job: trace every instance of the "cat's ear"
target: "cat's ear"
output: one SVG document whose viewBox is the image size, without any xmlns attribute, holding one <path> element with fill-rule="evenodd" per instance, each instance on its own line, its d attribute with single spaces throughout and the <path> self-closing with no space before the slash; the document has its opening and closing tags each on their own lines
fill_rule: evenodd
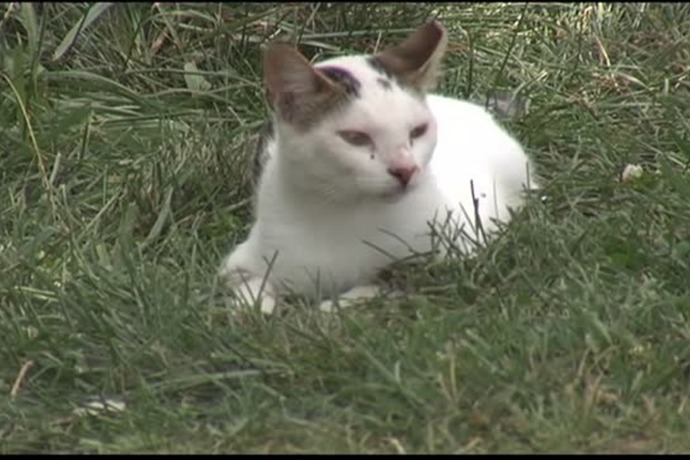
<svg viewBox="0 0 690 460">
<path fill-rule="evenodd" d="M 307 126 L 319 118 L 320 114 L 342 94 L 342 89 L 336 84 L 314 68 L 294 47 L 283 43 L 275 43 L 268 46 L 264 55 L 264 78 L 266 86 L 268 101 L 272 108 L 283 120 L 301 127 Z"/>
<path fill-rule="evenodd" d="M 409 36 L 401 43 L 374 55 L 375 60 L 404 84 L 423 91 L 432 90 L 436 85 L 440 68 L 440 64 L 447 45 L 447 33 L 444 27 L 438 22 L 434 20 L 427 23 Z"/>
</svg>

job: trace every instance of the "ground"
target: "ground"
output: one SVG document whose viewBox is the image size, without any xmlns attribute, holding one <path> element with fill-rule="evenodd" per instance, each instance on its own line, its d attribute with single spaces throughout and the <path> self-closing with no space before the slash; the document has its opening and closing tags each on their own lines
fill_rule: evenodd
<svg viewBox="0 0 690 460">
<path fill-rule="evenodd" d="M 690 277 L 690 77 L 690 7 L 683 4 L 450 4 L 442 7 L 386 4 L 5 4 L 0 5 L 0 424 L 0 452 L 170 453 L 235 452 L 343 453 L 578 452 L 681 452 L 690 450 L 688 401 Z M 232 316 L 212 278 L 222 258 L 248 231 L 251 202 L 251 143 L 265 116 L 260 61 L 261 45 L 274 37 L 296 41 L 310 58 L 373 50 L 397 40 L 434 15 L 449 29 L 450 42 L 440 92 L 480 101 L 497 92 L 515 93 L 531 103 L 527 112 L 503 121 L 536 161 L 546 200 L 533 199 L 475 259 L 426 264 L 398 271 L 408 295 L 327 316 L 301 304 L 270 318 L 255 312 Z M 116 405 L 109 411 L 83 411 L 88 398 L 99 397 Z"/>
</svg>

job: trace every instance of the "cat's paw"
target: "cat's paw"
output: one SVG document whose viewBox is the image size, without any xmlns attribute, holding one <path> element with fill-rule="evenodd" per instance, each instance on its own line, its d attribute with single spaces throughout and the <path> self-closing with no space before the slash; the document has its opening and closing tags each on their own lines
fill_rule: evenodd
<svg viewBox="0 0 690 460">
<path fill-rule="evenodd" d="M 321 301 L 321 302 L 318 307 L 320 311 L 328 313 L 332 313 L 333 312 L 337 309 L 339 305 L 331 299 L 326 299 L 328 300 Z"/>
<path fill-rule="evenodd" d="M 227 282 L 228 286 L 232 291 L 232 298 L 229 299 L 229 307 L 238 310 L 251 308 L 258 304 L 261 312 L 268 315 L 273 313 L 277 303 L 275 294 L 272 286 L 261 278 L 253 276 L 239 280 L 234 276 L 234 282 Z M 230 281 L 228 276 L 225 281 Z"/>
<path fill-rule="evenodd" d="M 382 291 L 380 287 L 376 285 L 366 285 L 355 287 L 340 295 L 337 300 L 326 299 L 319 304 L 319 309 L 324 312 L 332 312 L 340 308 L 346 308 L 362 304 L 375 297 L 382 295 Z M 385 298 L 393 298 L 401 296 L 402 292 L 394 291 L 396 292 L 387 293 Z"/>
<path fill-rule="evenodd" d="M 262 294 L 257 301 L 253 298 L 246 295 L 242 295 L 236 291 L 234 293 L 234 298 L 231 300 L 230 307 L 238 311 L 245 309 L 250 309 L 257 305 L 263 314 L 270 315 L 274 313 L 277 302 L 273 296 L 266 294 Z"/>
</svg>

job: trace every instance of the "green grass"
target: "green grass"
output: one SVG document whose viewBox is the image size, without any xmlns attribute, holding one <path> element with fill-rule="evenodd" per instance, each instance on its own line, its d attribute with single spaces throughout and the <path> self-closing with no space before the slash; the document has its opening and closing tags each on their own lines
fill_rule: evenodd
<svg viewBox="0 0 690 460">
<path fill-rule="evenodd" d="M 362 4 L 341 5 L 115 4 L 108 8 L 83 4 L 0 4 L 0 452 L 330 452 L 689 452 L 690 285 L 690 7 L 680 4 L 461 4 L 438 7 Z M 449 28 L 450 42 L 441 92 L 479 100 L 494 91 L 515 91 L 531 101 L 529 114 L 505 123 L 525 144 L 538 165 L 548 200 L 531 202 L 478 257 L 404 270 L 399 274 L 409 294 L 406 299 L 372 304 L 330 317 L 300 305 L 268 319 L 253 313 L 232 316 L 212 278 L 223 255 L 245 236 L 249 226 L 251 142 L 265 115 L 260 64 L 261 45 L 277 36 L 299 41 L 308 57 L 367 51 L 397 40 L 434 14 Z M 73 411 L 96 394 L 125 400 L 125 411 L 79 416 Z M 627 163 L 644 167 L 641 178 L 621 183 L 619 175 Z"/>
</svg>

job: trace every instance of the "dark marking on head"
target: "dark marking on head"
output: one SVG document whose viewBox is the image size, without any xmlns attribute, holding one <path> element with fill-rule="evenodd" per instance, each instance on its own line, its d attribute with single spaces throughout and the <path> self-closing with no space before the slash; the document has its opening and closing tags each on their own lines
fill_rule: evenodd
<svg viewBox="0 0 690 460">
<path fill-rule="evenodd" d="M 289 92 L 284 93 L 278 103 L 278 113 L 281 119 L 291 124 L 300 131 L 306 131 L 319 123 L 328 114 L 345 106 L 351 99 L 360 97 L 361 82 L 348 71 L 342 68 L 333 66 L 314 67 L 324 81 L 328 81 L 327 85 L 332 85 L 305 97 Z"/>
<path fill-rule="evenodd" d="M 416 88 L 405 85 L 386 67 L 382 60 L 375 56 L 370 56 L 366 61 L 375 72 L 382 76 L 376 80 L 384 89 L 391 90 L 394 85 L 401 88 L 414 96 L 418 98 L 424 98 L 424 93 Z"/>
<path fill-rule="evenodd" d="M 347 104 L 353 97 L 348 92 L 355 94 L 359 88 L 359 82 L 338 71 L 324 72 L 315 67 L 294 47 L 285 43 L 275 43 L 268 46 L 264 55 L 264 76 L 268 102 L 277 119 L 290 125 L 299 132 L 304 132 L 322 121 L 326 114 Z"/>
<path fill-rule="evenodd" d="M 347 95 L 354 97 L 359 97 L 360 94 L 361 82 L 354 77 L 350 72 L 342 68 L 333 66 L 323 66 L 316 69 L 334 82 L 339 83 L 345 90 Z"/>
<path fill-rule="evenodd" d="M 293 93 L 287 93 L 282 95 L 278 102 L 276 112 L 275 112 L 281 120 L 290 124 L 299 131 L 304 132 L 319 124 L 324 118 L 328 114 L 344 106 L 351 98 L 342 87 L 340 91 L 328 91 L 321 94 L 304 97 L 299 97 Z"/>
<path fill-rule="evenodd" d="M 392 84 L 390 80 L 382 78 L 377 78 L 377 82 L 380 86 L 386 90 L 390 90 L 392 88 Z"/>
<path fill-rule="evenodd" d="M 372 56 L 367 59 L 367 63 L 378 73 L 385 77 L 389 80 L 393 80 L 394 78 L 393 74 L 389 70 L 378 57 Z"/>
</svg>

